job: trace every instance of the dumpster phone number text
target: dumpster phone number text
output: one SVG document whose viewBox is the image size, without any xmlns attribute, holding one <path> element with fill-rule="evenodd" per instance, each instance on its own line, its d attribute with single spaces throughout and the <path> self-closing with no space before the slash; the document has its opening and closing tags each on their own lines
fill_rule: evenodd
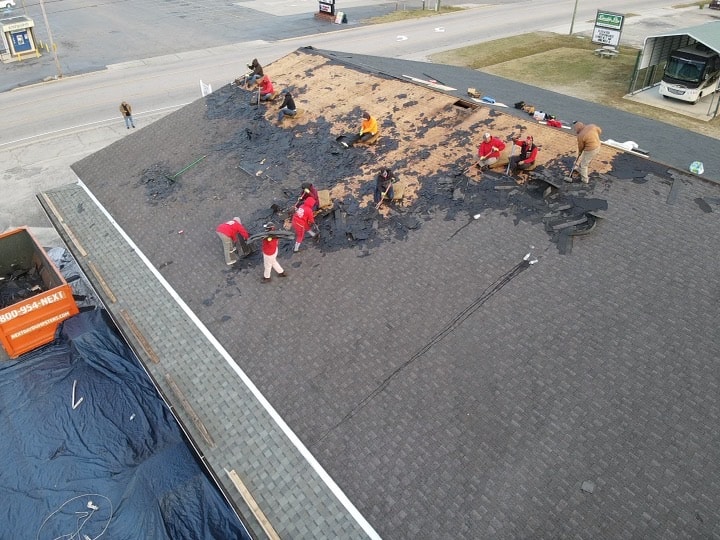
<svg viewBox="0 0 720 540">
<path fill-rule="evenodd" d="M 66 294 L 62 291 L 58 291 L 37 300 L 30 302 L 1 314 L 0 315 L 0 324 L 8 322 L 14 319 L 46 306 L 64 299 Z"/>
</svg>

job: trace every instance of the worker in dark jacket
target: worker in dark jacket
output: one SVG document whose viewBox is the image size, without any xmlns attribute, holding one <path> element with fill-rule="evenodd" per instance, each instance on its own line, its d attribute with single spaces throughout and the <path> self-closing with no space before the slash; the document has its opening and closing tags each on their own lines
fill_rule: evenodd
<svg viewBox="0 0 720 540">
<path fill-rule="evenodd" d="M 511 165 L 510 166 L 512 171 L 521 170 L 527 170 L 534 167 L 538 152 L 538 147 L 534 144 L 532 136 L 528 135 L 526 139 L 523 141 L 518 138 L 513 140 L 513 144 L 520 147 L 520 152 L 518 156 L 511 156 L 510 161 Z"/>
<path fill-rule="evenodd" d="M 250 248 L 245 242 L 249 237 L 249 234 L 245 227 L 243 226 L 239 217 L 234 217 L 233 220 L 222 223 L 216 228 L 216 232 L 221 239 L 224 251 L 225 260 L 227 265 L 232 265 L 239 260 L 236 247 L 234 242 L 239 242 L 245 255 L 249 254 Z"/>
<path fill-rule="evenodd" d="M 377 175 L 374 193 L 374 201 L 377 206 L 384 198 L 392 200 L 394 196 L 393 183 L 397 181 L 391 169 L 383 167 Z"/>
<path fill-rule="evenodd" d="M 248 76 L 246 85 L 249 86 L 255 83 L 264 76 L 263 68 L 262 67 L 256 58 L 252 60 L 252 63 L 247 65 L 248 68 L 251 69 L 251 73 Z"/>
<path fill-rule="evenodd" d="M 309 205 L 314 212 L 319 209 L 319 196 L 317 190 L 311 182 L 303 182 L 301 186 L 302 191 L 295 205 L 296 208 Z"/>
<path fill-rule="evenodd" d="M 284 97 L 282 104 L 280 105 L 280 109 L 278 115 L 278 122 L 282 121 L 285 116 L 295 116 L 297 112 L 296 106 L 293 97 L 291 93 L 288 89 L 285 89 L 281 92 Z"/>
</svg>

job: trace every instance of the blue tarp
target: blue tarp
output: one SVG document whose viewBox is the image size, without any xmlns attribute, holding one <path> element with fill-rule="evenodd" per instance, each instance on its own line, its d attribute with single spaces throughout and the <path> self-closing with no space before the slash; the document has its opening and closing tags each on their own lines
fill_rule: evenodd
<svg viewBox="0 0 720 540">
<path fill-rule="evenodd" d="M 54 343 L 23 356 L 18 360 L 0 364 L 0 538 L 48 540 L 145 539 L 250 539 L 246 530 L 201 465 L 172 414 L 104 311 L 95 310 L 82 313 L 64 322 Z"/>
</svg>

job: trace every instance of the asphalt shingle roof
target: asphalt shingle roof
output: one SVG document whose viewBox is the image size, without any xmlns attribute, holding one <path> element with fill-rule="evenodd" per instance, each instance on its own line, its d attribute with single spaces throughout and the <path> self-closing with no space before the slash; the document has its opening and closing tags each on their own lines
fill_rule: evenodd
<svg viewBox="0 0 720 540">
<path fill-rule="evenodd" d="M 366 186 L 349 191 L 336 211 L 321 220 L 322 240 L 295 255 L 284 245 L 279 256 L 290 277 L 261 285 L 261 258 L 255 255 L 227 269 L 213 227 L 239 212 L 251 227 L 273 216 L 269 203 L 291 198 L 299 177 L 326 178 L 322 171 L 351 169 L 362 175 L 383 156 L 407 148 L 406 170 L 422 161 L 411 144 L 401 147 L 402 109 L 386 128 L 388 145 L 338 155 L 331 145 L 332 110 L 302 128 L 280 129 L 254 113 L 238 89 L 226 87 L 77 163 L 73 169 L 249 377 L 373 527 L 384 538 L 710 537 L 720 534 L 718 466 L 718 298 L 717 255 L 719 248 L 718 185 L 655 162 L 619 153 L 589 185 L 564 185 L 543 198 L 546 184 L 518 186 L 495 174 L 478 183 L 442 170 L 419 177 L 416 197 L 382 215 L 363 207 Z M 672 140 L 678 133 L 708 155 L 706 170 L 717 171 L 716 141 L 594 105 L 474 72 L 441 66 L 343 55 L 338 77 L 357 71 L 368 80 L 354 95 L 336 96 L 341 103 L 380 98 L 372 92 L 387 79 L 427 73 L 461 90 L 477 86 L 509 103 L 529 98 L 569 118 L 603 121 L 608 138 L 639 141 L 664 163 L 681 163 Z M 244 412 L 224 396 L 242 381 L 223 376 L 223 385 L 202 375 L 216 366 L 212 363 L 173 374 L 193 386 L 188 399 L 202 406 L 212 394 L 221 400 L 203 410 L 217 437 L 239 448 L 249 442 L 238 430 Z M 594 207 L 599 200 L 607 205 L 591 234 L 569 236 L 567 208 Z M 162 192 L 147 191 L 165 162 L 187 164 L 205 154 L 202 164 Z M 275 152 L 291 156 L 303 174 L 281 171 L 255 176 L 247 165 Z M 210 467 L 263 467 L 262 457 L 243 464 L 243 452 L 214 455 Z M 86 209 L 69 201 L 63 208 L 65 222 L 80 224 Z M 145 298 L 135 305 L 149 314 L 164 309 Z M 318 537 L 297 522 L 291 538 Z M 311 156 L 298 154 L 308 135 L 316 142 Z M 283 507 L 269 510 L 286 527 Z M 107 234 L 87 223 L 83 235 Z M 275 496 L 257 486 L 266 505 Z M 173 361 L 161 360 L 159 369 L 173 371 Z M 501 122 L 502 112 L 492 112 L 491 121 Z M 286 497 L 288 508 L 304 504 Z M 310 77 L 299 61 L 296 73 Z M 156 287 L 151 278 L 136 287 Z"/>
</svg>

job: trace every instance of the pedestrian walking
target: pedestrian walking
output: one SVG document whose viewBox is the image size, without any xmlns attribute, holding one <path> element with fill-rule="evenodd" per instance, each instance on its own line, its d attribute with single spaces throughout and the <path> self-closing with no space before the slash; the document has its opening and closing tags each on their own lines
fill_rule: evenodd
<svg viewBox="0 0 720 540">
<path fill-rule="evenodd" d="M 120 105 L 119 109 L 124 119 L 127 130 L 131 128 L 129 127 L 135 128 L 134 121 L 132 115 L 132 109 L 129 103 L 122 101 Z"/>
<path fill-rule="evenodd" d="M 572 182 L 572 174 L 579 170 L 582 183 L 589 183 L 589 166 L 591 162 L 598 154 L 600 150 L 601 144 L 600 136 L 602 132 L 601 128 L 593 124 L 586 124 L 577 121 L 573 123 L 575 131 L 577 135 L 578 155 L 572 172 L 570 176 L 565 178 L 567 182 Z"/>
<path fill-rule="evenodd" d="M 287 277 L 286 273 L 277 260 L 279 237 L 271 234 L 262 239 L 262 245 L 264 268 L 264 274 L 262 280 L 263 283 L 267 283 L 271 281 L 271 275 L 272 269 L 276 271 L 279 277 Z M 268 222 L 262 227 L 268 232 L 273 232 L 276 228 L 274 223 Z"/>
<path fill-rule="evenodd" d="M 244 242 L 249 238 L 249 234 L 245 227 L 243 226 L 239 217 L 234 217 L 232 220 L 222 223 L 216 228 L 216 232 L 222 242 L 226 264 L 231 266 L 239 260 L 235 243 L 239 242 L 244 254 L 247 255 L 250 250 L 249 246 Z"/>
</svg>

